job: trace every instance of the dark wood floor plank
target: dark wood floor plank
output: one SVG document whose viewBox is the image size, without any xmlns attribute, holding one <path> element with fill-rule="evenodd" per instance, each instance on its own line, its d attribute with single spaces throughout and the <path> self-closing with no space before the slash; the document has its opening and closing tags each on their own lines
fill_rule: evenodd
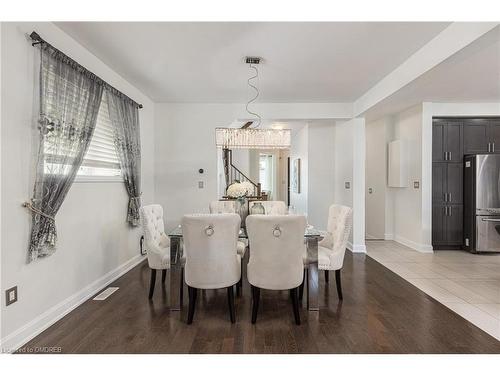
<svg viewBox="0 0 500 375">
<path fill-rule="evenodd" d="M 148 300 L 149 270 L 145 261 L 112 284 L 121 288 L 105 301 L 89 300 L 29 342 L 25 347 L 60 346 L 63 353 L 500 353 L 500 342 L 479 329 L 375 261 L 363 255 L 347 253 L 342 276 L 344 300 L 339 301 L 334 283 L 325 284 L 324 276 L 320 275 L 320 312 L 308 312 L 305 308 L 301 309 L 301 326 L 295 325 L 289 291 L 262 291 L 257 324 L 251 325 L 251 293 L 249 283 L 244 279 L 242 296 L 235 299 L 236 323 L 230 324 L 226 290 L 200 291 L 193 324 L 186 325 L 187 308 L 180 312 L 170 312 L 167 303 L 167 287 L 161 287 L 158 279 L 153 300 Z"/>
</svg>

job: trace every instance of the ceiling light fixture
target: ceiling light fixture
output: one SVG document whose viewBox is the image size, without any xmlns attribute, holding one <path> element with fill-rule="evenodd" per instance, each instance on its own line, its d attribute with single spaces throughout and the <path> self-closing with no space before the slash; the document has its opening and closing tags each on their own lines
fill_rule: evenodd
<svg viewBox="0 0 500 375">
<path fill-rule="evenodd" d="M 249 106 L 258 98 L 260 93 L 258 88 L 252 81 L 258 77 L 258 68 L 254 65 L 259 65 L 262 60 L 260 57 L 252 57 L 250 56 L 245 58 L 245 62 L 256 73 L 247 80 L 248 85 L 255 90 L 255 96 L 246 103 L 246 111 L 251 115 L 255 116 L 258 120 L 252 120 L 245 122 L 241 128 L 216 128 L 216 143 L 217 147 L 225 149 L 243 148 L 250 149 L 286 149 L 290 148 L 291 142 L 291 133 L 289 129 L 260 129 L 261 117 L 258 113 L 250 111 Z M 255 127 L 251 126 L 256 122 Z"/>
</svg>

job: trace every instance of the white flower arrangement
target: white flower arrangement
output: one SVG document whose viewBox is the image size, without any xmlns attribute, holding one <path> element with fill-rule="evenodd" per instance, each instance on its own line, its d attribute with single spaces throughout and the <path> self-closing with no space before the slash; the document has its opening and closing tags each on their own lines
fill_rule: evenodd
<svg viewBox="0 0 500 375">
<path fill-rule="evenodd" d="M 242 182 L 236 182 L 230 185 L 227 190 L 227 196 L 228 196 L 232 198 L 242 198 L 252 194 L 254 190 L 254 186 L 250 182 L 246 181 Z"/>
</svg>

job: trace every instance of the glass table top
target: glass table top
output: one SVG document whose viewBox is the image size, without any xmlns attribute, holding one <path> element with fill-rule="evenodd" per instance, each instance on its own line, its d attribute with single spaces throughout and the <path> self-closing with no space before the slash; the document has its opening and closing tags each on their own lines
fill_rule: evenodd
<svg viewBox="0 0 500 375">
<path fill-rule="evenodd" d="M 308 238 L 313 237 L 322 237 L 321 231 L 318 230 L 310 226 L 305 230 L 304 237 Z M 168 235 L 170 237 L 183 237 L 181 225 L 173 229 Z M 239 234 L 239 238 L 242 239 L 247 239 L 248 237 L 247 233 L 245 228 L 241 228 Z"/>
</svg>

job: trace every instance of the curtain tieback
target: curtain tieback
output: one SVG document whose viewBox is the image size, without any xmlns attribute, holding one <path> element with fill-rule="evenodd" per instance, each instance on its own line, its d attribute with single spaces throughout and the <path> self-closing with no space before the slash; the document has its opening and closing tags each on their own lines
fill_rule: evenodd
<svg viewBox="0 0 500 375">
<path fill-rule="evenodd" d="M 33 204 L 29 202 L 25 202 L 21 205 L 24 207 L 28 209 L 33 212 L 34 212 L 54 221 L 55 221 L 55 219 L 54 217 L 43 212 L 32 205 Z"/>
</svg>

